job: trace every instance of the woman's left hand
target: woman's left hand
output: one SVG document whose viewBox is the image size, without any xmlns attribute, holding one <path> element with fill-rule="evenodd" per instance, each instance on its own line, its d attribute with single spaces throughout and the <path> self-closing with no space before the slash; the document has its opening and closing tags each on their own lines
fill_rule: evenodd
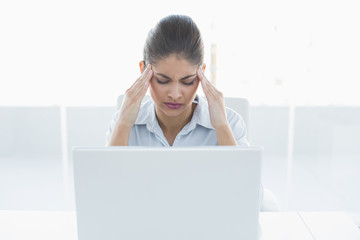
<svg viewBox="0 0 360 240">
<path fill-rule="evenodd" d="M 228 121 L 226 115 L 226 111 L 224 99 L 222 92 L 219 91 L 206 77 L 201 67 L 199 67 L 198 71 L 197 69 L 197 74 L 202 86 L 203 91 L 206 97 L 208 102 L 210 118 L 212 126 L 216 129 L 214 130 L 220 129 L 226 127 L 228 127 Z"/>
</svg>

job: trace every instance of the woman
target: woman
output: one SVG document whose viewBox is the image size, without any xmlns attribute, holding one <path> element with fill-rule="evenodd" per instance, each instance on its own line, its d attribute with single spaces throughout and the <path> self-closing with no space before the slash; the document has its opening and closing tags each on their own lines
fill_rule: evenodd
<svg viewBox="0 0 360 240">
<path fill-rule="evenodd" d="M 143 55 L 144 59 L 139 63 L 141 75 L 130 88 L 126 91 L 121 108 L 115 114 L 106 136 L 108 146 L 200 146 L 231 145 L 248 146 L 245 124 L 241 116 L 232 110 L 225 107 L 223 94 L 213 86 L 204 75 L 205 68 L 204 59 L 204 47 L 200 32 L 196 25 L 190 17 L 179 15 L 171 15 L 160 20 L 158 24 L 149 33 L 144 48 Z M 200 82 L 205 96 L 206 100 L 196 95 Z M 142 104 L 143 99 L 148 89 L 152 99 Z"/>
<path fill-rule="evenodd" d="M 226 145 L 249 146 L 246 135 L 246 128 L 242 117 L 231 109 L 225 107 L 222 93 L 213 86 L 203 74 L 206 66 L 203 62 L 204 56 L 204 47 L 200 32 L 195 23 L 187 16 L 172 15 L 162 19 L 149 33 L 145 45 L 143 54 L 144 60 L 139 63 L 141 75 L 126 92 L 120 110 L 116 112 L 109 127 L 106 138 L 108 146 L 161 146 L 165 147 L 176 146 L 207 146 Z M 278 203 L 272 192 L 261 187 L 261 211 L 279 211 Z M 201 83 L 206 100 L 196 95 L 199 83 Z M 141 102 L 149 88 L 152 100 Z"/>
</svg>

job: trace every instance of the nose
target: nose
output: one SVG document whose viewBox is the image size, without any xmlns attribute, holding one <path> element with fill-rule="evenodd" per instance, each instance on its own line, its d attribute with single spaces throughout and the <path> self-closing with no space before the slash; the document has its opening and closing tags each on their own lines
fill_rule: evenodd
<svg viewBox="0 0 360 240">
<path fill-rule="evenodd" d="M 179 84 L 173 84 L 169 90 L 168 95 L 170 99 L 175 100 L 175 101 L 180 99 L 182 95 L 181 90 L 181 86 L 180 88 Z"/>
</svg>

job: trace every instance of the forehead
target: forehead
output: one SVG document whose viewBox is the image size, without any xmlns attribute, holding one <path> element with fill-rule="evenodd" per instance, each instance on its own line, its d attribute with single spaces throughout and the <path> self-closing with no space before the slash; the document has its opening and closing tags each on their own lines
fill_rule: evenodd
<svg viewBox="0 0 360 240">
<path fill-rule="evenodd" d="M 195 74 L 198 67 L 197 65 L 194 65 L 187 60 L 174 54 L 172 54 L 153 65 L 153 69 L 155 73 L 156 72 L 164 74 L 171 78 L 175 77 L 183 77 L 183 76 Z"/>
</svg>

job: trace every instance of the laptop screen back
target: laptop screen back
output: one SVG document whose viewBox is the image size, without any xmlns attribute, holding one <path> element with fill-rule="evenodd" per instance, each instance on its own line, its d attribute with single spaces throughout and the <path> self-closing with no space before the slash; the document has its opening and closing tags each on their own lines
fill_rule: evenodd
<svg viewBox="0 0 360 240">
<path fill-rule="evenodd" d="M 103 148 L 75 148 L 73 152 L 75 190 L 79 240 L 107 239 L 146 240 L 181 240 L 186 239 L 190 240 L 249 239 L 257 239 L 260 187 L 261 149 L 255 148 L 222 147 L 200 148 L 145 148 L 123 147 L 105 147 Z"/>
</svg>

